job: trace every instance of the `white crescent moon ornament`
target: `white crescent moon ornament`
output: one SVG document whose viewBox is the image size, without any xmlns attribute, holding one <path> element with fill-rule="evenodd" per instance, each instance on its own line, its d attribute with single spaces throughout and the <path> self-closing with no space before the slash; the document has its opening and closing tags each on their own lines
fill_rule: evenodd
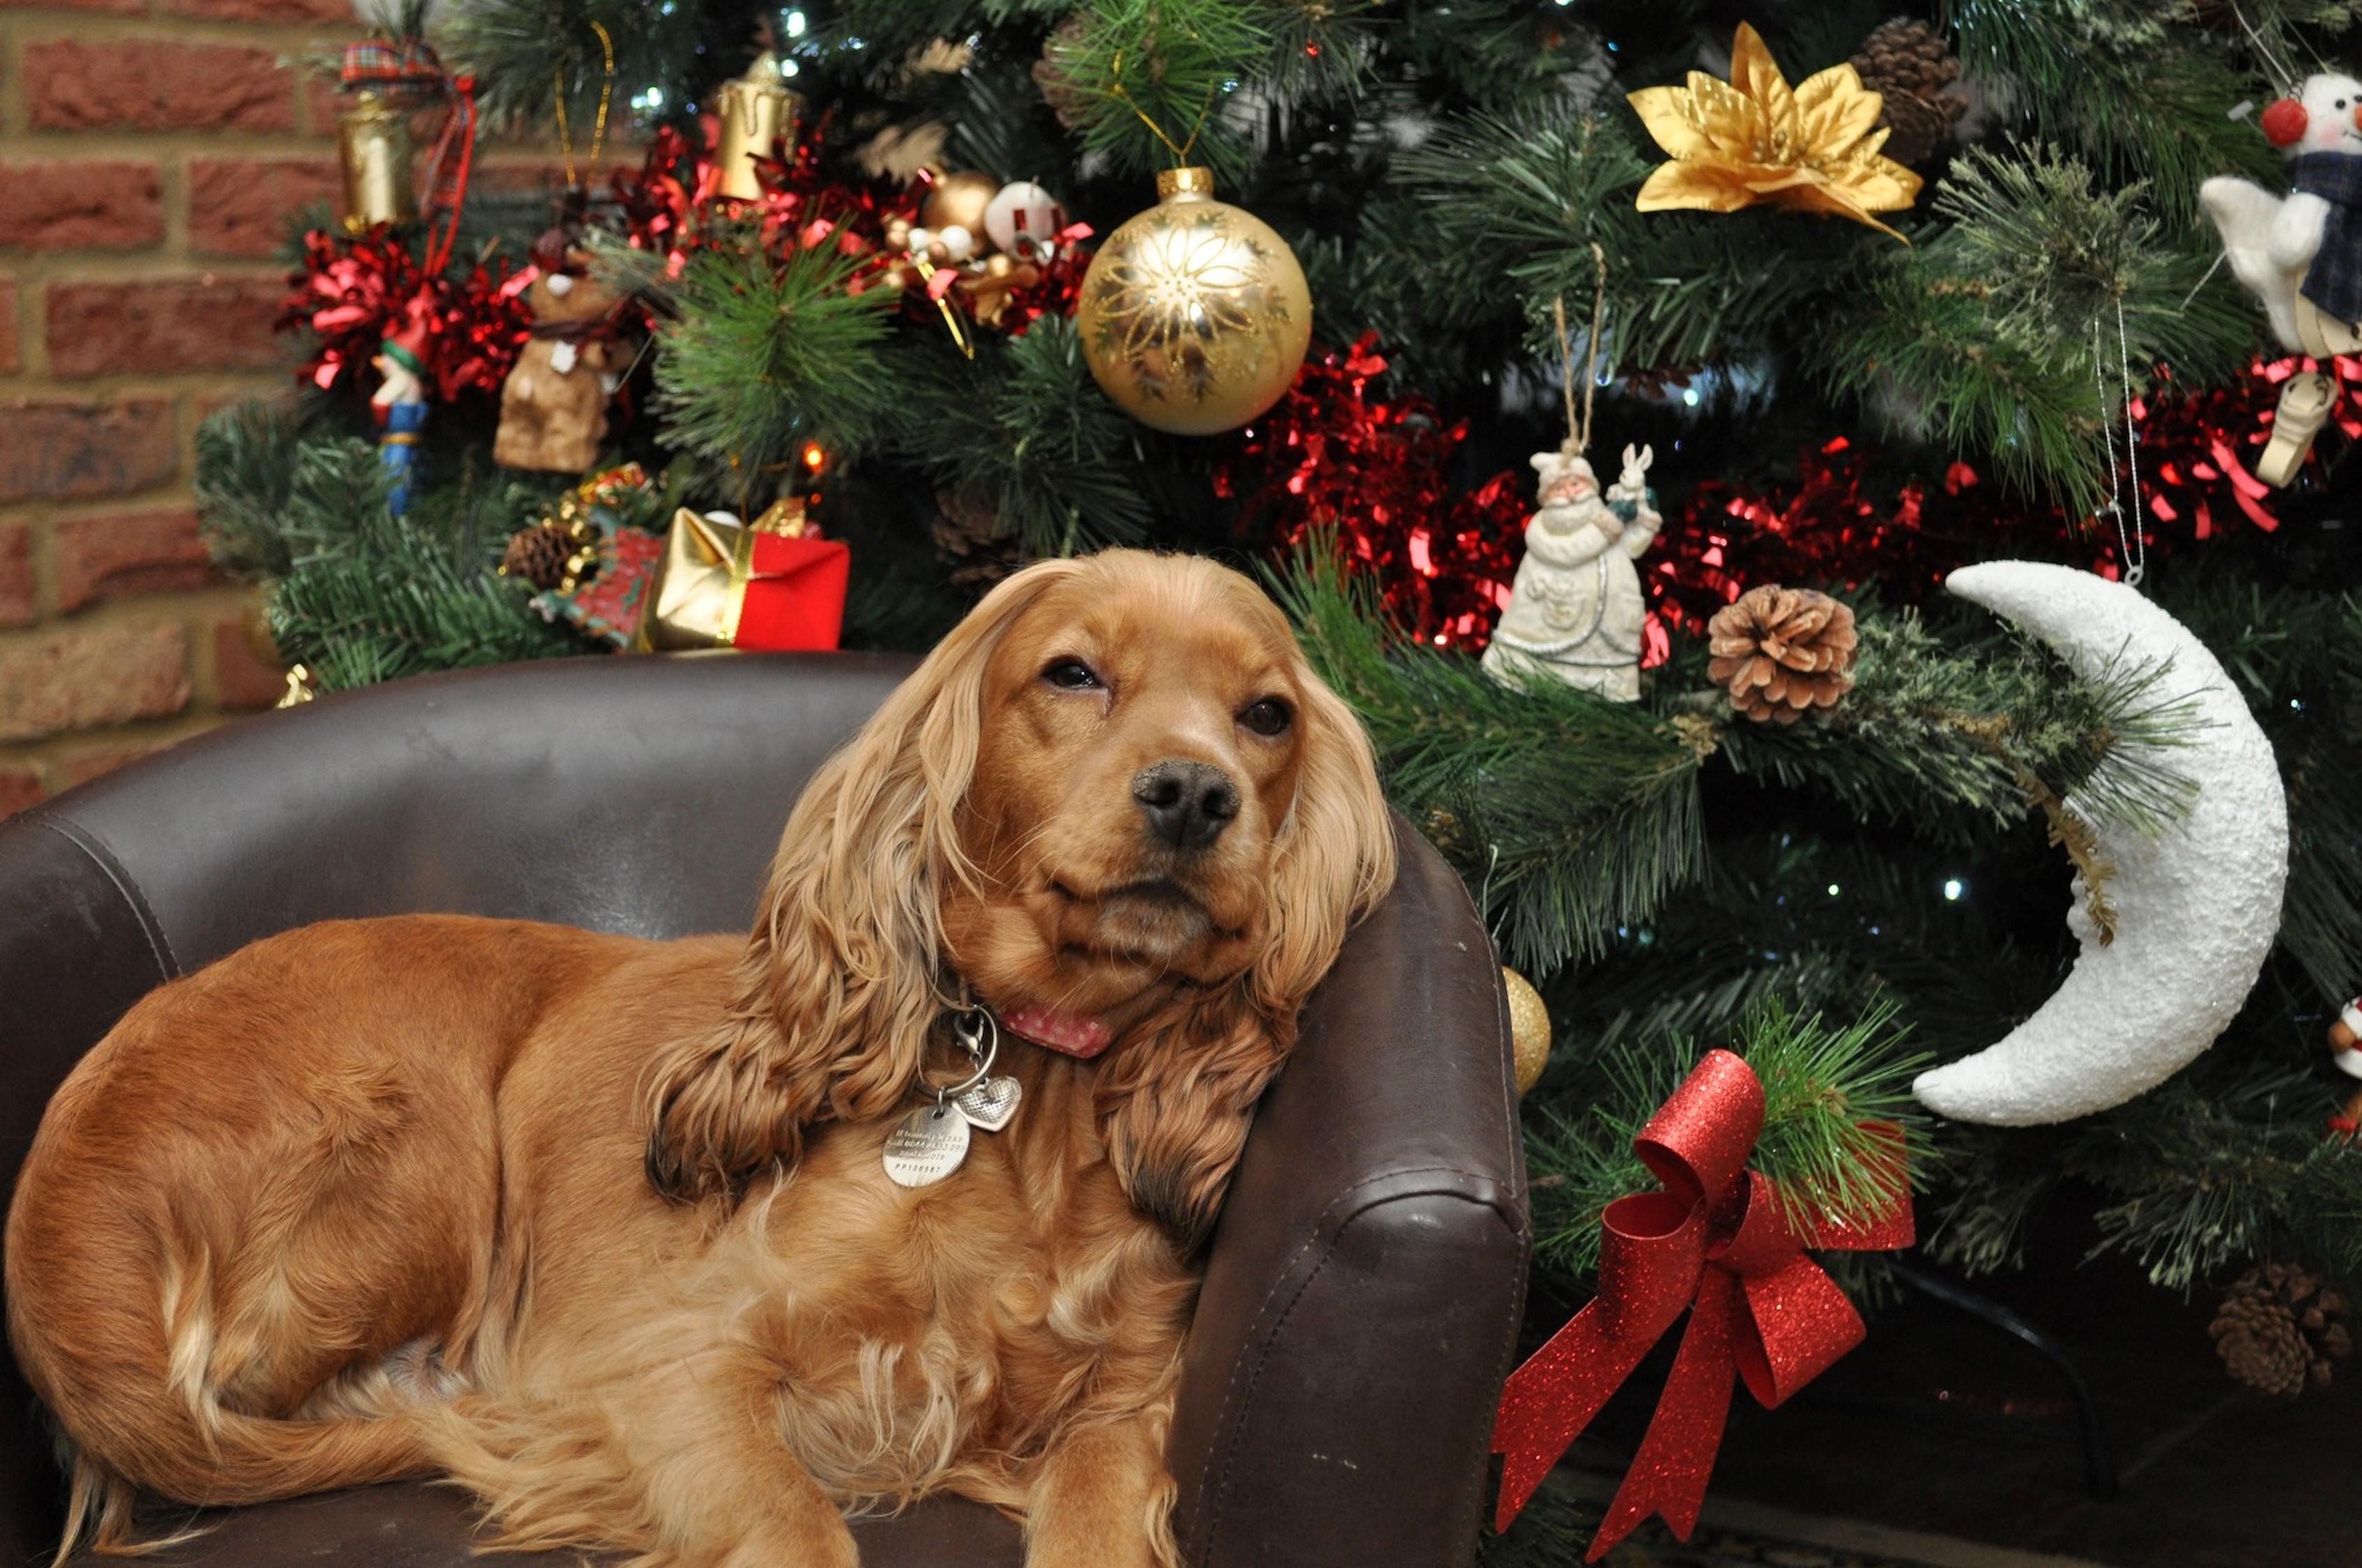
<svg viewBox="0 0 2362 1568">
<path fill-rule="evenodd" d="M 2173 765 L 2200 787 L 2191 809 L 2156 838 L 2084 812 L 2115 872 L 2106 889 L 2118 913 L 2114 943 L 2103 945 L 2084 910 L 2081 878 L 2068 920 L 2081 946 L 2070 975 L 2045 1005 L 1994 1046 L 1919 1076 L 1913 1091 L 1928 1108 L 1954 1121 L 2014 1126 L 2057 1123 L 2119 1105 L 2165 1081 L 2203 1052 L 2228 1025 L 2249 992 L 2278 934 L 2288 855 L 2287 806 L 2274 753 L 2213 654 L 2185 627 L 2128 586 L 2076 569 L 2029 561 L 1994 561 L 1957 569 L 1946 580 L 1949 591 L 2010 619 L 2053 648 L 2081 679 L 2096 681 L 2117 661 L 2170 669 L 2169 690 L 2191 697 L 2198 723 Z"/>
</svg>

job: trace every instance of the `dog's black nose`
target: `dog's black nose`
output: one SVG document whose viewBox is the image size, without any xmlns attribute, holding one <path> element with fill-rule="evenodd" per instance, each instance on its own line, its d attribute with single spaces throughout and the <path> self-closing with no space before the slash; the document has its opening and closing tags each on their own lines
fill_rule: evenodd
<svg viewBox="0 0 2362 1568">
<path fill-rule="evenodd" d="M 1238 813 L 1241 800 L 1234 783 L 1219 768 L 1198 762 L 1171 759 L 1149 766 L 1135 776 L 1131 792 L 1147 817 L 1153 833 L 1179 848 L 1191 851 L 1210 845 Z"/>
</svg>

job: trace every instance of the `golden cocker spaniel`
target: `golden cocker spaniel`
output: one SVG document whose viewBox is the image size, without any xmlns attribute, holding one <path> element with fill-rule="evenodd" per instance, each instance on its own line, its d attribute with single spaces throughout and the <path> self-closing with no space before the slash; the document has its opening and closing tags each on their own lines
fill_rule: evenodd
<svg viewBox="0 0 2362 1568">
<path fill-rule="evenodd" d="M 6 1237 L 10 1329 L 19 1359 L 73 1452 L 71 1533 L 126 1548 L 137 1493 L 221 1505 L 438 1472 L 472 1487 L 503 1546 L 613 1548 L 677 1568 L 821 1568 L 856 1561 L 844 1516 L 948 1490 L 1021 1517 L 1033 1568 L 1169 1564 L 1164 1436 L 1198 1275 L 1193 1259 L 1307 995 L 1394 876 L 1393 843 L 1367 744 L 1351 713 L 1309 671 L 1275 608 L 1243 577 L 1200 559 L 1120 551 L 1034 566 L 999 585 L 814 778 L 789 818 L 750 937 L 646 942 L 546 925 L 440 915 L 326 923 L 271 937 L 149 995 L 80 1064 L 52 1102 L 18 1184 Z"/>
</svg>

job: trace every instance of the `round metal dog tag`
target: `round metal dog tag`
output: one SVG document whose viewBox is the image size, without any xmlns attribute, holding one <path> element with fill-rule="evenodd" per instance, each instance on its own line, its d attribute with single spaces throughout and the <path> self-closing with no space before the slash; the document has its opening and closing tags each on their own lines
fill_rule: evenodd
<svg viewBox="0 0 2362 1568">
<path fill-rule="evenodd" d="M 882 1149 L 884 1168 L 891 1180 L 905 1187 L 917 1187 L 933 1184 L 957 1169 L 967 1155 L 971 1134 L 969 1123 L 964 1114 L 939 1101 L 912 1110 L 888 1136 Z"/>
<path fill-rule="evenodd" d="M 987 1132 L 998 1132 L 1009 1124 L 1018 1108 L 1021 1087 L 1014 1077 L 987 1077 L 952 1098 L 951 1103 L 968 1122 Z"/>
</svg>

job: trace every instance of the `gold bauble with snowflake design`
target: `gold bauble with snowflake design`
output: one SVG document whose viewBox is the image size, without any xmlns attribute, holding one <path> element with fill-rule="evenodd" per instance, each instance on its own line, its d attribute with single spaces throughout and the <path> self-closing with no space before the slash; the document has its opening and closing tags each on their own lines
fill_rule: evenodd
<svg viewBox="0 0 2362 1568">
<path fill-rule="evenodd" d="M 1205 435 L 1236 428 L 1270 408 L 1290 386 L 1308 348 L 1312 308 L 1301 266 L 1279 236 L 1253 215 L 1214 199 L 1212 175 L 1204 169 L 1180 168 L 1158 174 L 1159 204 L 1123 223 L 1098 249 L 1083 282 L 1076 320 L 1088 367 L 1108 396 L 1142 423 L 1173 434 Z"/>
</svg>

